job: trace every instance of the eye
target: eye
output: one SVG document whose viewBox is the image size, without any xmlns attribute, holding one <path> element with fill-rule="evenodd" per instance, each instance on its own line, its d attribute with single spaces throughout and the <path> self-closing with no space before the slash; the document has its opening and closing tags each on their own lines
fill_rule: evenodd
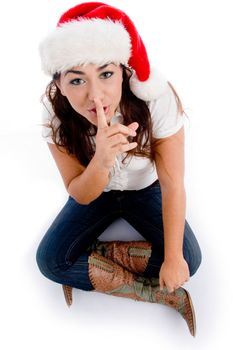
<svg viewBox="0 0 233 350">
<path fill-rule="evenodd" d="M 80 85 L 84 83 L 84 80 L 82 79 L 77 78 L 72 80 L 71 79 L 70 84 L 75 85 Z"/>
<path fill-rule="evenodd" d="M 111 77 L 114 73 L 115 72 L 108 71 L 106 72 L 104 72 L 100 75 L 104 77 L 104 79 L 107 79 Z"/>
</svg>

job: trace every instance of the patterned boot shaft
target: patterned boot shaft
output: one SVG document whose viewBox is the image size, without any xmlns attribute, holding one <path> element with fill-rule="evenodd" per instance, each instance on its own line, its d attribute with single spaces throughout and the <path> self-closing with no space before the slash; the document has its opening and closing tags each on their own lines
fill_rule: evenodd
<svg viewBox="0 0 233 350">
<path fill-rule="evenodd" d="M 109 241 L 107 242 L 103 241 L 99 241 L 98 239 L 88 247 L 87 251 L 91 252 L 95 250 L 98 254 L 107 258 L 130 271 L 138 274 L 142 274 L 145 270 L 147 266 L 149 258 L 152 252 L 152 243 L 145 241 Z M 69 307 L 71 306 L 72 302 L 72 287 L 63 285 L 63 291 L 66 302 Z"/>
<path fill-rule="evenodd" d="M 88 257 L 89 269 L 89 276 L 95 290 L 107 294 L 134 299 L 135 300 L 162 304 L 171 307 L 180 313 L 187 323 L 191 334 L 194 336 L 196 331 L 195 315 L 190 295 L 184 288 L 179 288 L 170 294 L 165 287 L 161 292 L 158 278 L 149 278 L 141 276 L 137 276 L 128 271 L 112 261 L 94 252 Z"/>
<path fill-rule="evenodd" d="M 141 274 L 145 271 L 150 257 L 152 252 L 152 244 L 147 241 L 113 241 L 105 242 L 97 240 L 91 247 L 93 251 L 94 249 L 98 254 L 108 258 L 129 271 L 134 273 Z"/>
</svg>

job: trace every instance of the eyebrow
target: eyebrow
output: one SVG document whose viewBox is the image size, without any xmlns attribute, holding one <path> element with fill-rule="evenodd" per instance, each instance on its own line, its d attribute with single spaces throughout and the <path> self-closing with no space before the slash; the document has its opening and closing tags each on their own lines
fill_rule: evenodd
<svg viewBox="0 0 233 350">
<path fill-rule="evenodd" d="M 65 73 L 65 77 L 68 73 L 81 74 L 79 75 L 84 75 L 86 74 L 82 71 L 76 70 L 69 70 Z M 97 71 L 100 71 L 105 68 L 112 63 L 108 63 L 110 64 L 106 64 L 102 66 L 98 67 Z"/>
</svg>

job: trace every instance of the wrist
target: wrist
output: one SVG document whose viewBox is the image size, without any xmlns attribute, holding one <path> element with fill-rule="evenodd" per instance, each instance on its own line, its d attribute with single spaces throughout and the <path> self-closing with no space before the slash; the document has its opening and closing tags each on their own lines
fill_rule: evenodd
<svg viewBox="0 0 233 350">
<path fill-rule="evenodd" d="M 107 174 L 109 173 L 111 168 L 105 167 L 102 163 L 101 161 L 100 161 L 94 156 L 91 161 L 96 170 L 100 172 L 107 173 Z"/>
<path fill-rule="evenodd" d="M 169 253 L 165 254 L 164 261 L 169 262 L 177 261 L 180 260 L 184 258 L 183 256 L 183 252 L 178 252 L 174 253 Z"/>
</svg>

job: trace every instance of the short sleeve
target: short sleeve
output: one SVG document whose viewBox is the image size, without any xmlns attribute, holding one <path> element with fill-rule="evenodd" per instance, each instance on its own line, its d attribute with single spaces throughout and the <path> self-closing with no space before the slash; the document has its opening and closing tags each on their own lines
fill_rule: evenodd
<svg viewBox="0 0 233 350">
<path fill-rule="evenodd" d="M 184 116 L 178 113 L 178 109 L 175 96 L 170 86 L 167 84 L 167 88 L 162 95 L 160 95 L 158 99 L 150 101 L 148 105 L 151 114 L 152 122 L 152 129 L 153 137 L 158 138 L 164 138 L 172 135 L 176 133 L 184 124 Z"/>
<path fill-rule="evenodd" d="M 52 128 L 49 126 L 52 125 L 56 130 L 59 126 L 60 124 L 60 120 L 55 116 L 54 118 L 54 113 L 50 102 L 49 102 L 47 98 L 44 98 L 42 102 L 42 116 L 41 114 L 42 122 L 42 127 L 41 134 L 44 141 L 54 144 L 54 142 L 52 139 Z M 57 135 L 56 141 L 59 142 L 59 139 Z"/>
</svg>

